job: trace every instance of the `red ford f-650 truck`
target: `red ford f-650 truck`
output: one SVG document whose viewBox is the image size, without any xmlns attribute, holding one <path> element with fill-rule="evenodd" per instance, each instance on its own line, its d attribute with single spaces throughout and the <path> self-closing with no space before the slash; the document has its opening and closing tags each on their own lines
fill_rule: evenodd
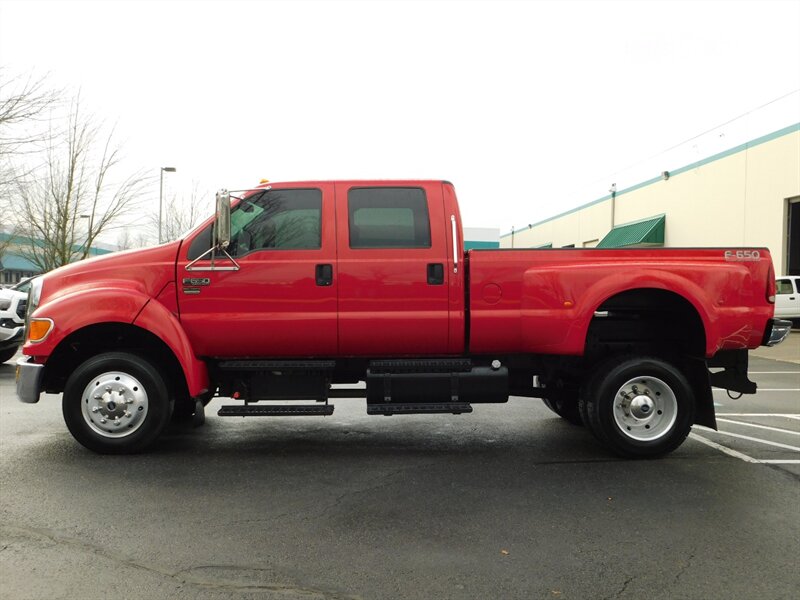
<svg viewBox="0 0 800 600">
<path fill-rule="evenodd" d="M 29 295 L 25 355 L 17 365 L 17 394 L 23 402 L 36 403 L 42 392 L 63 393 L 62 411 L 69 430 L 82 445 L 103 453 L 133 453 L 153 444 L 172 417 L 201 419 L 204 405 L 216 394 L 233 400 L 217 414 L 224 416 L 331 415 L 330 398 L 365 398 L 368 414 L 469 413 L 475 403 L 505 403 L 510 396 L 540 398 L 561 417 L 586 426 L 606 446 L 623 456 L 646 457 L 667 453 L 682 443 L 694 423 L 716 427 L 711 386 L 752 394 L 757 388 L 747 377 L 748 349 L 781 342 L 791 324 L 773 319 L 775 279 L 767 248 L 475 250 L 464 252 L 460 216 L 453 185 L 444 181 L 340 181 L 275 184 L 246 191 L 238 197 L 218 192 L 216 216 L 177 241 L 149 249 L 117 253 L 65 266 L 35 280 Z"/>
</svg>

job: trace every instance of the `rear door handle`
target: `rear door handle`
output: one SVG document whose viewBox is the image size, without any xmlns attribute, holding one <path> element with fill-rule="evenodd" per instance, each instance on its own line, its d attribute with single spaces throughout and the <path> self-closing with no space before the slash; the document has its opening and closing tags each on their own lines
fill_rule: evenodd
<svg viewBox="0 0 800 600">
<path fill-rule="evenodd" d="M 427 283 L 430 285 L 443 285 L 444 281 L 444 267 L 442 263 L 429 263 L 427 266 Z"/>
<path fill-rule="evenodd" d="M 332 285 L 333 275 L 332 264 L 318 264 L 315 269 L 316 281 L 316 286 L 328 286 Z"/>
</svg>

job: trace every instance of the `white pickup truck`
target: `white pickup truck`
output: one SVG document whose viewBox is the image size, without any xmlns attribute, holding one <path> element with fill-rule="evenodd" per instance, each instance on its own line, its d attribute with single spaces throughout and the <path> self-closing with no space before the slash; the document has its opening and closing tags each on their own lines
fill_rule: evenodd
<svg viewBox="0 0 800 600">
<path fill-rule="evenodd" d="M 800 320 L 800 276 L 786 276 L 776 279 L 776 296 L 774 318 Z"/>
<path fill-rule="evenodd" d="M 17 350 L 24 340 L 24 322 L 28 292 L 30 287 L 30 279 L 26 279 L 9 289 L 0 289 L 0 363 L 8 361 L 16 354 Z"/>
</svg>

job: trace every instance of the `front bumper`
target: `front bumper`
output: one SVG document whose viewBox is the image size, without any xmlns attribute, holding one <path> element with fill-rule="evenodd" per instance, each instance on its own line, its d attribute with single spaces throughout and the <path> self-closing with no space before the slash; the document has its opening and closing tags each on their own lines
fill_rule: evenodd
<svg viewBox="0 0 800 600">
<path fill-rule="evenodd" d="M 29 357 L 21 357 L 16 364 L 16 392 L 19 399 L 25 403 L 38 403 L 41 391 L 41 382 L 44 370 L 44 365 L 38 364 L 31 362 Z"/>
<path fill-rule="evenodd" d="M 780 344 L 788 335 L 792 327 L 792 322 L 790 321 L 778 319 L 770 319 L 767 325 L 762 343 L 765 346 L 774 346 Z"/>
</svg>

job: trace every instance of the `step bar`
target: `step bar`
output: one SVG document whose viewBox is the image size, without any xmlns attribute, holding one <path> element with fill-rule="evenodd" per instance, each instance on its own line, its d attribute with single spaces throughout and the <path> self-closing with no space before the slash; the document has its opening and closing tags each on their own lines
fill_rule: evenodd
<svg viewBox="0 0 800 600">
<path fill-rule="evenodd" d="M 329 416 L 333 414 L 334 410 L 334 406 L 329 404 L 320 404 L 318 405 L 246 405 L 240 406 L 236 405 L 222 406 L 218 412 L 218 416 L 311 416 L 317 415 L 322 416 Z"/>
<path fill-rule="evenodd" d="M 469 403 L 457 402 L 433 403 L 389 403 L 380 404 L 376 403 L 367 403 L 367 415 L 382 415 L 389 416 L 397 414 L 455 414 L 470 413 L 474 410 Z"/>
</svg>

